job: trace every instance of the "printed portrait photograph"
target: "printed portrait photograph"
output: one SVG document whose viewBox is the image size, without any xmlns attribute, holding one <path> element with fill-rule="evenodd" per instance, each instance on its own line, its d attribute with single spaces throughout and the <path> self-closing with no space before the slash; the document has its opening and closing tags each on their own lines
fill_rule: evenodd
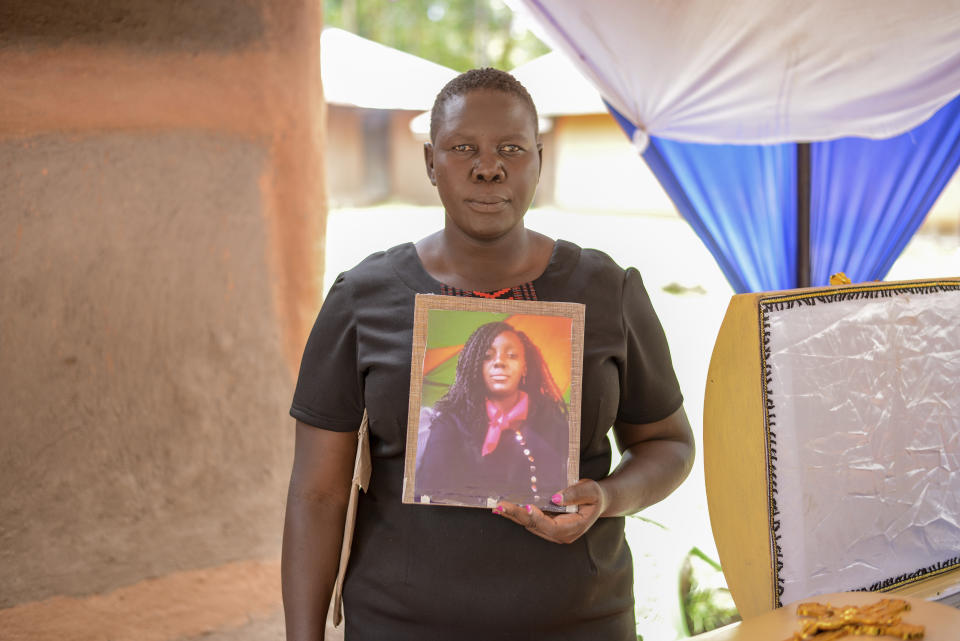
<svg viewBox="0 0 960 641">
<path fill-rule="evenodd" d="M 528 301 L 495 301 L 426 295 L 417 299 L 419 331 L 415 330 L 410 407 L 408 424 L 405 502 L 492 508 L 500 500 L 539 506 L 543 510 L 564 511 L 550 502 L 551 495 L 569 486 L 578 478 L 580 363 L 582 351 L 582 306 L 562 303 L 532 303 Z"/>
</svg>

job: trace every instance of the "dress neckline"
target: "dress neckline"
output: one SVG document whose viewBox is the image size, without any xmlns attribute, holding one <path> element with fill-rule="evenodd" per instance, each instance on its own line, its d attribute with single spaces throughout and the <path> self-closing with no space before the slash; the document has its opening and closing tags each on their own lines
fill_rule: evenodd
<svg viewBox="0 0 960 641">
<path fill-rule="evenodd" d="M 437 280 L 426 271 L 413 242 L 408 242 L 389 249 L 387 253 L 394 271 L 407 286 L 418 293 L 442 294 L 444 287 L 456 289 Z M 554 244 L 549 261 L 543 272 L 530 283 L 542 298 L 541 292 L 549 292 L 565 281 L 575 267 L 581 250 L 578 246 L 568 241 L 557 239 Z M 521 287 L 525 284 L 518 284 L 514 287 Z"/>
</svg>

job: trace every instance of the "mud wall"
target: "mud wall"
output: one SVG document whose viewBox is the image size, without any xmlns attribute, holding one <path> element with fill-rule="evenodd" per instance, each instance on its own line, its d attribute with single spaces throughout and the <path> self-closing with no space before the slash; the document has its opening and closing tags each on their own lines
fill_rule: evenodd
<svg viewBox="0 0 960 641">
<path fill-rule="evenodd" d="M 278 559 L 283 503 L 292 450 L 292 422 L 286 414 L 300 352 L 319 302 L 325 217 L 322 170 L 324 108 L 319 73 L 320 0 L 153 0 L 6 0 L 0 8 L 0 286 L 0 609 L 53 597 L 97 594 L 146 579 L 245 559 Z"/>
</svg>

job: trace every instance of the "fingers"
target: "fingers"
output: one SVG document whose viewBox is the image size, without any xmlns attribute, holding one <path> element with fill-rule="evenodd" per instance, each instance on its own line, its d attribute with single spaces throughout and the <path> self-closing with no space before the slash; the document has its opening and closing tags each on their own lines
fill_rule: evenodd
<svg viewBox="0 0 960 641">
<path fill-rule="evenodd" d="M 535 506 L 529 505 L 522 506 L 505 501 L 501 502 L 493 509 L 493 513 L 505 517 L 544 539 L 558 543 L 571 543 L 584 534 L 602 514 L 608 503 L 609 499 L 605 491 L 598 482 L 588 479 L 583 479 L 551 497 L 551 501 L 558 506 L 577 506 L 577 511 L 558 514 L 546 514 Z"/>
<path fill-rule="evenodd" d="M 550 498 L 554 504 L 563 506 L 570 505 L 580 505 L 597 504 L 602 509 L 606 504 L 607 498 L 600 484 L 595 481 L 588 479 L 581 479 L 576 483 L 562 491 L 555 494 Z"/>
<path fill-rule="evenodd" d="M 507 502 L 501 502 L 492 512 L 499 514 L 525 528 L 530 532 L 547 540 L 557 543 L 567 542 L 558 537 L 557 526 L 554 519 L 547 516 L 539 509 L 531 505 L 522 506 Z"/>
<path fill-rule="evenodd" d="M 527 505 L 522 506 L 507 502 L 501 502 L 492 512 L 505 517 L 523 527 L 533 534 L 551 542 L 564 544 L 573 542 L 583 535 L 597 519 L 599 514 L 594 506 L 590 505 L 582 506 L 578 513 L 546 514 L 535 506 Z"/>
</svg>

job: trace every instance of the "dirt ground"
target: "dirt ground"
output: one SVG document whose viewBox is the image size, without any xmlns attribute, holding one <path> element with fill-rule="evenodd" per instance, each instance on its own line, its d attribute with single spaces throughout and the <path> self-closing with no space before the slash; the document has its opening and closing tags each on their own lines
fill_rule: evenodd
<svg viewBox="0 0 960 641">
<path fill-rule="evenodd" d="M 253 619 L 247 623 L 238 627 L 203 633 L 195 636 L 179 638 L 175 641 L 285 641 L 285 631 L 283 611 L 278 610 L 268 617 Z M 328 626 L 325 637 L 325 641 L 343 641 L 343 628 L 336 629 Z"/>
<path fill-rule="evenodd" d="M 252 620 L 248 623 L 236 628 L 204 633 L 197 636 L 181 637 L 175 641 L 285 641 L 285 634 L 282 610 L 266 618 Z"/>
<path fill-rule="evenodd" d="M 0 610 L 0 638 L 6 641 L 167 641 L 201 639 L 284 639 L 280 587 L 280 563 L 275 559 L 242 561 L 201 569 L 180 571 L 144 580 L 103 593 L 72 596 L 57 596 Z"/>
</svg>

